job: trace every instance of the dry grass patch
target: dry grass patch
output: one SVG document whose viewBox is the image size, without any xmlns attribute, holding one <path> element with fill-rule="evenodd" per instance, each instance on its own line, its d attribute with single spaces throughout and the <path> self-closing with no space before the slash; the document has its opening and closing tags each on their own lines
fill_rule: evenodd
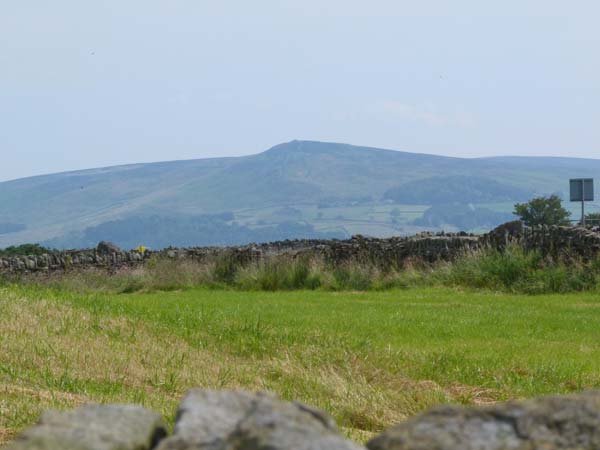
<svg viewBox="0 0 600 450">
<path fill-rule="evenodd" d="M 45 408 L 68 408 L 84 402 L 138 403 L 160 412 L 171 422 L 180 397 L 191 387 L 273 391 L 285 399 L 302 401 L 328 411 L 349 436 L 359 440 L 438 403 L 486 404 L 513 398 L 600 388 L 600 308 L 579 308 L 582 303 L 598 304 L 598 298 L 592 294 L 534 297 L 434 289 L 421 289 L 363 293 L 295 292 L 247 292 L 208 289 L 137 294 L 86 293 L 29 286 L 8 286 L 0 289 L 0 426 L 6 436 L 34 422 Z"/>
<path fill-rule="evenodd" d="M 0 445 L 3 445 L 7 443 L 12 439 L 14 438 L 16 433 L 12 430 L 0 427 Z"/>
<path fill-rule="evenodd" d="M 439 402 L 444 395 L 441 390 L 422 389 L 417 383 L 409 383 L 405 380 L 388 384 L 375 382 L 380 371 L 349 355 L 347 365 L 305 363 L 303 353 L 308 349 L 299 349 L 271 357 L 239 356 L 206 347 L 192 346 L 184 339 L 156 326 L 126 317 L 104 316 L 54 300 L 26 298 L 3 288 L 0 292 L 0 323 L 2 352 L 0 356 L 0 424 L 5 440 L 23 427 L 35 421 L 42 411 L 50 408 L 65 409 L 89 402 L 134 402 L 158 411 L 171 421 L 179 400 L 189 387 L 224 388 L 274 391 L 286 399 L 296 399 L 319 406 L 333 414 L 350 437 L 365 439 L 377 431 L 404 418 L 407 411 L 415 411 L 415 402 L 431 404 Z"/>
</svg>

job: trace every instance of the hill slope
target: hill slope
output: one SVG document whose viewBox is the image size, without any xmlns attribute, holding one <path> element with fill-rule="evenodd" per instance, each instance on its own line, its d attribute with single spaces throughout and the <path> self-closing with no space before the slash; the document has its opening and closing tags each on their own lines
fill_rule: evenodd
<svg viewBox="0 0 600 450">
<path fill-rule="evenodd" d="M 429 205 L 452 199 L 456 189 L 455 201 L 465 203 L 476 199 L 499 211 L 508 211 L 511 203 L 532 195 L 566 191 L 568 178 L 583 176 L 600 178 L 600 161 L 569 158 L 523 158 L 515 157 L 464 159 L 320 142 L 292 141 L 256 155 L 233 158 L 220 158 L 132 165 L 47 175 L 0 183 L 0 224 L 9 224 L 0 228 L 0 247 L 25 242 L 35 242 L 58 238 L 58 245 L 77 244 L 76 236 L 88 228 L 141 216 L 196 216 L 234 212 L 231 224 L 253 228 L 270 226 L 287 221 L 286 212 L 292 209 L 294 220 L 314 225 L 316 230 L 350 233 L 391 234 L 412 231 L 411 225 Z M 457 185 L 470 178 L 476 180 L 457 189 Z M 445 188 L 447 192 L 440 199 L 439 190 Z M 398 208 L 388 204 L 399 201 Z"/>
</svg>

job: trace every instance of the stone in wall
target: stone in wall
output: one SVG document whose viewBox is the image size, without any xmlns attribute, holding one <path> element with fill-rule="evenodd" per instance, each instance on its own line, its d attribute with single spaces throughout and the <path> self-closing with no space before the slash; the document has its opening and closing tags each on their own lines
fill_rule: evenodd
<svg viewBox="0 0 600 450">
<path fill-rule="evenodd" d="M 282 450 L 286 449 L 303 450 L 360 450 L 365 448 L 348 440 L 341 435 L 332 419 L 324 413 L 313 408 L 299 403 L 284 402 L 269 394 L 228 391 L 192 390 L 184 399 L 178 412 L 174 435 L 161 442 L 156 450 L 216 450 L 247 449 Z"/>
<path fill-rule="evenodd" d="M 98 244 L 96 249 L 98 253 L 103 254 L 122 253 L 122 251 L 118 246 L 111 242 L 106 241 L 102 241 Z"/>
<path fill-rule="evenodd" d="M 43 414 L 38 424 L 23 432 L 13 443 L 8 445 L 4 450 L 151 450 L 166 434 L 166 428 L 160 415 L 137 406 L 127 405 L 111 405 L 107 406 L 89 405 L 67 412 L 49 411 Z"/>
<path fill-rule="evenodd" d="M 546 397 L 533 400 L 509 402 L 488 407 L 473 408 L 454 406 L 439 407 L 408 420 L 376 437 L 367 444 L 369 450 L 561 450 L 596 450 L 600 448 L 600 392 L 590 392 L 577 395 Z"/>
<path fill-rule="evenodd" d="M 518 243 L 522 241 L 525 228 L 522 221 L 516 220 L 501 225 L 492 230 L 483 237 L 483 241 L 494 248 L 501 250 L 505 249 L 509 245 L 514 242 Z"/>
</svg>

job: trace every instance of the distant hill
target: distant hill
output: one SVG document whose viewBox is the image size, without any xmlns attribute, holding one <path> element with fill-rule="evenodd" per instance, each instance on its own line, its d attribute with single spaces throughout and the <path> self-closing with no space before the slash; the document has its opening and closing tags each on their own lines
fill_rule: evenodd
<svg viewBox="0 0 600 450">
<path fill-rule="evenodd" d="M 151 217 L 162 226 L 171 219 L 190 224 L 196 217 L 230 212 L 233 217 L 228 226 L 264 231 L 248 232 L 245 239 L 269 240 L 278 236 L 274 230 L 282 223 L 304 226 L 306 230 L 339 236 L 357 233 L 376 235 L 404 234 L 427 228 L 423 223 L 445 223 L 441 220 L 417 222 L 429 206 L 449 203 L 474 203 L 493 211 L 509 213 L 513 203 L 535 195 L 559 192 L 565 196 L 569 177 L 600 177 L 600 160 L 567 158 L 517 157 L 463 159 L 312 141 L 292 141 L 252 156 L 140 164 L 45 175 L 0 183 L 0 237 L 0 247 L 28 242 L 53 242 L 63 246 L 77 245 L 83 235 L 101 237 L 96 233 L 104 230 L 110 240 L 117 224 L 127 227 L 134 218 L 145 220 Z M 207 230 L 205 236 L 193 235 L 202 243 L 221 242 L 223 237 Z M 139 244 L 151 245 L 152 232 L 149 228 Z M 159 243 L 169 242 L 168 236 Z"/>
</svg>

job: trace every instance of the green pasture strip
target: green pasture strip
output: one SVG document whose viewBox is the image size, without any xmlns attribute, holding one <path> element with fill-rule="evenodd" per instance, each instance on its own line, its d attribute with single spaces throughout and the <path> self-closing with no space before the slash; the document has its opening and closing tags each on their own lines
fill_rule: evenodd
<svg viewBox="0 0 600 450">
<path fill-rule="evenodd" d="M 419 288 L 378 292 L 336 292 L 314 291 L 271 292 L 195 289 L 183 291 L 125 294 L 83 294 L 47 288 L 16 285 L 0 288 L 0 309 L 15 316 L 0 316 L 0 429 L 8 437 L 36 420 L 42 409 L 71 407 L 84 402 L 137 402 L 162 412 L 171 422 L 179 398 L 189 387 L 264 389 L 329 410 L 348 435 L 360 440 L 406 417 L 441 402 L 482 403 L 549 393 L 563 393 L 600 387 L 600 297 L 593 293 L 529 296 L 433 288 Z"/>
<path fill-rule="evenodd" d="M 600 386 L 600 296 L 592 294 L 529 296 L 419 288 L 386 292 L 338 293 L 305 291 L 269 293 L 203 289 L 180 292 L 104 296 L 72 297 L 67 301 L 98 314 L 109 314 L 141 320 L 169 333 L 180 335 L 191 345 L 243 356 L 271 357 L 282 351 L 300 354 L 306 363 L 346 363 L 351 355 L 388 372 L 418 380 L 431 380 L 443 384 L 457 383 L 500 390 L 507 396 L 523 396 Z"/>
</svg>

